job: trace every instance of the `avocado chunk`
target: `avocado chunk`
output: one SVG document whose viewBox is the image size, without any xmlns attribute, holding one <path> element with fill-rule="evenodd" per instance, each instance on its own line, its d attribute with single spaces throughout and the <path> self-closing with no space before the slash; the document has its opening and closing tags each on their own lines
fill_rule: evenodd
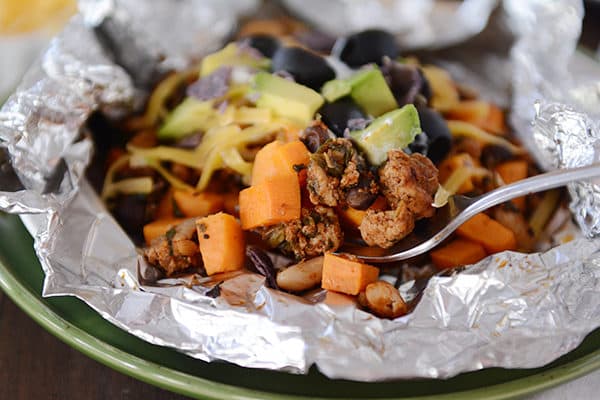
<svg viewBox="0 0 600 400">
<path fill-rule="evenodd" d="M 421 131 L 419 116 L 416 107 L 410 103 L 401 108 L 388 112 L 372 121 L 365 129 L 350 132 L 350 136 L 360 150 L 363 151 L 371 165 L 378 166 L 382 164 L 387 158 L 387 154 L 389 150 L 406 148 Z"/>
<path fill-rule="evenodd" d="M 264 72 L 260 72 L 255 76 L 254 85 L 255 89 L 260 95 L 256 103 L 257 107 L 272 109 L 275 115 L 288 118 L 300 123 L 306 125 L 312 120 L 315 113 L 320 107 L 324 101 L 321 95 L 317 92 L 309 88 L 278 76 Z"/>
<path fill-rule="evenodd" d="M 162 140 L 176 140 L 203 128 L 206 121 L 214 112 L 213 107 L 213 101 L 200 101 L 192 97 L 188 97 L 171 112 L 167 117 L 165 121 L 157 133 L 157 137 Z"/>
<path fill-rule="evenodd" d="M 235 43 L 230 43 L 222 49 L 214 53 L 208 55 L 204 57 L 201 64 L 200 73 L 201 78 L 209 75 L 220 67 L 227 66 L 246 66 L 259 69 L 267 69 L 270 65 L 270 60 L 251 52 Z"/>
<path fill-rule="evenodd" d="M 389 111 L 396 109 L 398 106 L 396 101 L 380 70 L 375 68 L 360 73 L 356 76 L 352 78 L 352 89 L 351 96 L 356 103 L 371 116 L 377 117 Z"/>
<path fill-rule="evenodd" d="M 350 95 L 355 102 L 366 112 L 373 117 L 377 117 L 389 111 L 396 109 L 398 106 L 393 94 L 386 82 L 381 71 L 377 68 L 364 69 L 347 79 L 336 79 L 326 82 L 321 91 L 323 95 L 328 102 L 333 102 L 345 96 Z"/>
<path fill-rule="evenodd" d="M 349 81 L 344 79 L 334 79 L 325 83 L 321 89 L 321 92 L 323 96 L 328 102 L 332 103 L 341 98 L 346 96 L 350 94 L 352 90 L 352 87 Z"/>
</svg>

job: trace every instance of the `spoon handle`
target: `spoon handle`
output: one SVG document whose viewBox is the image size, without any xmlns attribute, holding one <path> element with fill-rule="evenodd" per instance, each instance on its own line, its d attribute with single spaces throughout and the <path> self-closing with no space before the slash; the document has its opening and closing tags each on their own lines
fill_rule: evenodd
<svg viewBox="0 0 600 400">
<path fill-rule="evenodd" d="M 571 182 L 589 179 L 596 177 L 600 177 L 600 163 L 595 163 L 588 166 L 565 169 L 559 169 L 549 172 L 531 177 L 496 189 L 480 197 L 469 207 L 465 211 L 468 215 L 473 215 L 509 200 L 529 194 L 547 190 L 563 186 Z"/>
</svg>

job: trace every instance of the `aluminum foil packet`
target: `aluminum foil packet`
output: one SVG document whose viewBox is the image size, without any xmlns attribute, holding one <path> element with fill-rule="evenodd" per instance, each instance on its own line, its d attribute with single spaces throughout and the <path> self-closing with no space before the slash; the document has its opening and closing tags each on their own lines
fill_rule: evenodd
<svg viewBox="0 0 600 400">
<path fill-rule="evenodd" d="M 192 59 L 221 46 L 234 30 L 238 16 L 259 10 L 258 1 L 81 0 L 80 13 L 52 43 L 0 111 L 0 209 L 19 214 L 34 237 L 36 250 L 45 273 L 43 296 L 71 295 L 78 297 L 112 323 L 149 342 L 174 348 L 202 360 L 224 360 L 247 367 L 275 369 L 304 374 L 314 363 L 326 376 L 364 381 L 420 377 L 448 378 L 460 373 L 489 367 L 524 368 L 543 366 L 576 347 L 588 333 L 600 326 L 600 241 L 594 238 L 600 228 L 600 189 L 593 181 L 570 184 L 571 209 L 581 229 L 562 230 L 556 247 L 536 255 L 509 252 L 493 255 L 455 275 L 432 277 L 413 312 L 395 320 L 382 320 L 357 308 L 352 298 L 321 292 L 302 298 L 266 288 L 263 276 L 250 273 L 231 274 L 220 286 L 221 295 L 215 299 L 205 294 L 214 284 L 209 278 L 165 281 L 159 286 L 144 286 L 137 277 L 144 261 L 134 245 L 114 221 L 83 176 L 93 150 L 91 141 L 81 130 L 88 116 L 97 109 L 118 116 L 139 106 L 151 80 L 166 69 L 183 67 Z M 392 29 L 405 48 L 416 49 L 446 66 L 456 78 L 478 88 L 484 97 L 512 107 L 511 122 L 540 165 L 549 168 L 581 166 L 598 161 L 600 126 L 600 75 L 594 63 L 585 63 L 574 53 L 583 13 L 581 1 L 563 0 L 432 2 L 428 1 L 344 1 L 320 2 L 284 0 L 289 11 L 334 34 L 375 26 Z M 420 288 L 413 280 L 399 288 L 409 298 Z M 318 13 L 319 7 L 327 7 L 330 11 Z"/>
</svg>

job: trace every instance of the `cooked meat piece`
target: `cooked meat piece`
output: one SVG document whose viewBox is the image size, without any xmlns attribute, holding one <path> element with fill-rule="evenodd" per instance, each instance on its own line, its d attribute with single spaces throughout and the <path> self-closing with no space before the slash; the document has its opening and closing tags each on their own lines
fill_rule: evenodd
<svg viewBox="0 0 600 400">
<path fill-rule="evenodd" d="M 343 194 L 340 188 L 340 179 L 336 177 L 328 175 L 326 169 L 320 165 L 321 158 L 319 156 L 318 161 L 311 159 L 307 171 L 307 188 L 309 192 L 310 201 L 314 204 L 321 204 L 329 206 L 336 206 L 343 198 Z"/>
<path fill-rule="evenodd" d="M 362 193 L 361 204 L 365 209 L 375 200 L 378 190 L 376 178 L 369 168 L 365 159 L 358 153 L 350 139 L 337 138 L 329 140 L 319 147 L 318 151 L 312 155 L 307 172 L 307 186 L 311 202 L 316 205 L 324 205 L 332 207 L 347 204 L 347 193 L 353 189 L 360 189 Z M 369 196 L 368 201 L 364 201 L 364 196 Z"/>
<path fill-rule="evenodd" d="M 170 276 L 177 272 L 193 267 L 198 267 L 201 262 L 196 230 L 195 219 L 189 219 L 169 230 L 166 234 L 154 239 L 148 248 L 144 249 L 144 255 L 149 263 L 164 270 L 167 276 Z"/>
<path fill-rule="evenodd" d="M 396 209 L 384 211 L 367 210 L 365 215 L 359 227 L 363 240 L 370 246 L 378 246 L 384 248 L 389 248 L 396 242 L 411 233 L 414 228 L 415 218 L 414 214 L 409 210 L 405 202 L 401 201 L 398 205 Z"/>
<path fill-rule="evenodd" d="M 438 170 L 428 158 L 416 153 L 409 156 L 401 150 L 393 150 L 388 153 L 388 160 L 379 170 L 380 185 L 383 193 L 392 209 L 384 211 L 367 210 L 359 228 L 362 238 L 368 245 L 388 248 L 412 232 L 416 220 L 427 217 L 431 217 L 434 213 L 434 208 L 432 207 L 433 197 L 438 187 Z"/>
<path fill-rule="evenodd" d="M 343 234 L 336 213 L 330 208 L 319 206 L 309 209 L 304 207 L 301 211 L 301 218 L 290 222 L 283 223 L 268 227 L 256 229 L 257 231 L 268 244 L 274 248 L 279 248 L 284 254 L 293 255 L 298 259 L 302 259 L 322 255 L 324 252 L 337 250 L 341 245 L 343 241 Z"/>
<path fill-rule="evenodd" d="M 388 202 L 392 208 L 396 208 L 402 202 L 404 202 L 409 211 L 413 213 L 416 219 L 433 216 L 434 208 L 432 207 L 433 197 L 438 188 L 438 171 L 432 162 L 426 157 L 418 153 L 413 154 L 409 156 L 401 150 L 392 150 L 388 152 L 388 160 L 379 170 L 381 189 Z"/>
</svg>

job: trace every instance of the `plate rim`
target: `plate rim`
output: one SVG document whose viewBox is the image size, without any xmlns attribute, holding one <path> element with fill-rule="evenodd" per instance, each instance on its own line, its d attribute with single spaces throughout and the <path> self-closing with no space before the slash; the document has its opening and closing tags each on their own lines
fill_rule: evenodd
<svg viewBox="0 0 600 400">
<path fill-rule="evenodd" d="M 0 258 L 0 287 L 13 302 L 48 332 L 71 347 L 110 368 L 139 380 L 170 391 L 195 398 L 213 399 L 232 398 L 240 400 L 256 400 L 260 399 L 279 400 L 331 400 L 331 398 L 313 397 L 275 393 L 233 386 L 192 375 L 170 368 L 134 355 L 97 338 L 90 333 L 72 324 L 50 308 L 43 302 L 41 297 L 35 294 L 20 281 Z M 481 388 L 429 396 L 405 397 L 388 397 L 387 400 L 433 399 L 442 400 L 452 400 L 470 398 L 497 400 L 519 397 L 545 390 L 587 374 L 600 368 L 600 349 L 562 365 L 521 378 Z M 96 312 L 87 306 L 89 312 Z"/>
</svg>

